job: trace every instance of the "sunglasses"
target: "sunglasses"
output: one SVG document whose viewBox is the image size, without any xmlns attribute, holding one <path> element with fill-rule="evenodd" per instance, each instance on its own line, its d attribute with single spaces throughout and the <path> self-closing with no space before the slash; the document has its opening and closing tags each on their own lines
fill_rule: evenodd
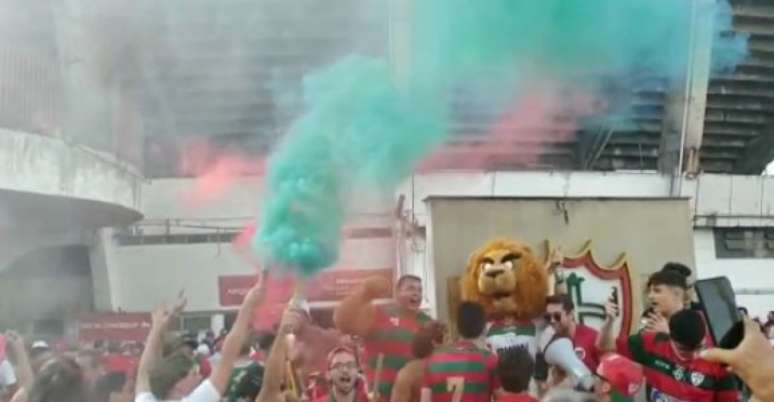
<svg viewBox="0 0 774 402">
<path fill-rule="evenodd" d="M 562 318 L 562 314 L 558 312 L 553 312 L 555 313 L 547 313 L 543 315 L 544 320 L 550 323 L 550 322 L 557 321 L 555 322 L 560 322 Z"/>
</svg>

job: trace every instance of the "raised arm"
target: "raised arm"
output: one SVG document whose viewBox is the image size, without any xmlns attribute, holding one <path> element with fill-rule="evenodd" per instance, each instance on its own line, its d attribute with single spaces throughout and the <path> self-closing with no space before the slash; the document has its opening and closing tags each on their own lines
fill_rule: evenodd
<svg viewBox="0 0 774 402">
<path fill-rule="evenodd" d="M 10 348 L 13 352 L 17 362 L 16 369 L 16 373 L 18 378 L 16 390 L 11 398 L 11 402 L 26 402 L 28 393 L 34 381 L 34 375 L 24 341 L 16 332 L 10 331 L 6 334 Z"/>
<path fill-rule="evenodd" d="M 389 281 L 380 277 L 374 277 L 368 279 L 352 294 L 343 300 L 335 311 L 333 319 L 336 327 L 341 331 L 346 334 L 362 336 L 367 336 L 373 327 L 375 321 L 376 311 L 372 303 L 373 300 L 389 291 Z"/>
<path fill-rule="evenodd" d="M 750 388 L 757 399 L 764 402 L 774 402 L 774 351 L 768 341 L 760 331 L 758 326 L 750 318 L 745 318 L 744 325 L 744 337 L 740 344 L 733 350 L 714 348 L 702 352 L 701 357 L 706 360 L 730 365 L 731 371 L 739 376 Z"/>
<path fill-rule="evenodd" d="M 561 272 L 561 268 L 564 258 L 564 256 L 560 247 L 551 247 L 548 253 L 545 264 L 545 269 L 548 274 L 549 286 L 549 295 L 560 294 L 567 294 L 567 289 L 565 279 L 563 273 Z"/>
<path fill-rule="evenodd" d="M 221 395 L 225 393 L 236 361 L 239 357 L 240 351 L 248 335 L 250 323 L 254 314 L 255 308 L 264 301 L 265 297 L 268 280 L 268 273 L 265 273 L 256 285 L 248 291 L 238 312 L 234 323 L 231 329 L 224 339 L 220 362 L 214 369 L 209 379 L 212 384 Z"/>
<path fill-rule="evenodd" d="M 186 301 L 181 292 L 178 303 L 172 309 L 168 309 L 166 305 L 162 304 L 153 311 L 151 329 L 146 341 L 146 346 L 142 354 L 139 362 L 135 388 L 136 394 L 146 393 L 151 392 L 150 381 L 150 372 L 162 356 L 163 337 L 172 319 L 184 309 Z"/>
<path fill-rule="evenodd" d="M 18 379 L 18 384 L 19 388 L 23 388 L 29 390 L 34 380 L 34 376 L 23 338 L 19 336 L 16 332 L 10 331 L 5 335 L 16 358 L 16 372 Z"/>
<path fill-rule="evenodd" d="M 278 333 L 273 344 L 266 361 L 262 386 L 259 394 L 256 399 L 256 402 L 274 402 L 279 401 L 282 393 L 282 385 L 285 378 L 285 372 L 287 357 L 287 337 L 295 331 L 300 326 L 303 319 L 302 314 L 292 309 L 289 309 L 284 312 Z"/>
<path fill-rule="evenodd" d="M 600 328 L 596 344 L 596 348 L 602 353 L 613 352 L 616 350 L 615 338 L 613 332 L 613 323 L 618 314 L 618 308 L 616 304 L 610 301 L 605 304 L 606 315 L 605 320 Z"/>
</svg>

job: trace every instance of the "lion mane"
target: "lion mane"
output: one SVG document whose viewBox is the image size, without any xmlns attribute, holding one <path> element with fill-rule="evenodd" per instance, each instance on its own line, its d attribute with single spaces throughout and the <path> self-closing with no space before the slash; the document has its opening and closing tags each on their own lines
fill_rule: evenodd
<svg viewBox="0 0 774 402">
<path fill-rule="evenodd" d="M 545 302 L 549 289 L 548 273 L 545 265 L 540 262 L 529 246 L 519 241 L 506 239 L 495 239 L 483 245 L 470 256 L 461 283 L 461 293 L 463 301 L 472 301 L 480 303 L 485 309 L 490 317 L 499 317 L 510 316 L 520 320 L 530 320 L 536 318 L 545 311 Z"/>
</svg>

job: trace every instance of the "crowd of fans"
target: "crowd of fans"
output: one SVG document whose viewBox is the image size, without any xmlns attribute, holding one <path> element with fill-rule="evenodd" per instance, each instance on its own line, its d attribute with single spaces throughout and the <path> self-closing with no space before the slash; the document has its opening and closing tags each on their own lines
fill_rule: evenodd
<svg viewBox="0 0 774 402">
<path fill-rule="evenodd" d="M 646 296 L 650 308 L 643 316 L 641 330 L 626 338 L 615 338 L 612 325 L 619 312 L 617 303 L 612 299 L 606 306 L 607 319 L 599 332 L 577 321 L 573 301 L 565 294 L 549 296 L 543 321 L 560 336 L 570 338 L 578 357 L 594 374 L 593 387 L 579 390 L 571 376 L 558 367 L 544 367 L 528 348 L 514 347 L 492 352 L 486 342 L 487 318 L 481 305 L 464 301 L 456 310 L 455 339 L 450 339 L 448 328 L 419 311 L 422 288 L 420 278 L 405 275 L 397 283 L 393 305 L 377 305 L 372 302 L 388 285 L 376 279 L 367 281 L 338 308 L 334 317 L 337 329 L 323 329 L 313 323 L 308 313 L 291 302 L 273 333 L 255 333 L 250 326 L 256 310 L 265 300 L 265 280 L 249 291 L 231 328 L 218 335 L 210 331 L 201 338 L 168 332 L 171 321 L 186 307 L 184 297 L 171 307 L 159 306 L 152 314 L 152 327 L 145 343 L 83 345 L 69 350 L 39 341 L 28 343 L 13 331 L 0 338 L 0 402 L 59 402 L 250 401 L 391 402 L 530 401 L 610 401 L 617 397 L 631 397 L 644 390 L 647 400 L 701 401 L 774 400 L 774 354 L 770 342 L 774 335 L 774 312 L 770 312 L 765 323 L 745 318 L 745 338 L 735 351 L 712 349 L 703 316 L 691 307 L 686 268 L 679 264 L 669 264 L 649 278 Z"/>
</svg>

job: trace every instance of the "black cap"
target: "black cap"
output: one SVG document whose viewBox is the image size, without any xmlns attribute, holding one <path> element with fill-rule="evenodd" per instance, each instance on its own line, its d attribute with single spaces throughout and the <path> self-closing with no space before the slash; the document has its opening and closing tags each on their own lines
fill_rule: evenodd
<svg viewBox="0 0 774 402">
<path fill-rule="evenodd" d="M 692 310 L 685 309 L 676 313 L 670 318 L 669 323 L 670 336 L 672 340 L 678 343 L 682 346 L 689 349 L 694 350 L 699 349 L 706 334 L 706 329 L 704 321 L 700 313 Z"/>
</svg>

